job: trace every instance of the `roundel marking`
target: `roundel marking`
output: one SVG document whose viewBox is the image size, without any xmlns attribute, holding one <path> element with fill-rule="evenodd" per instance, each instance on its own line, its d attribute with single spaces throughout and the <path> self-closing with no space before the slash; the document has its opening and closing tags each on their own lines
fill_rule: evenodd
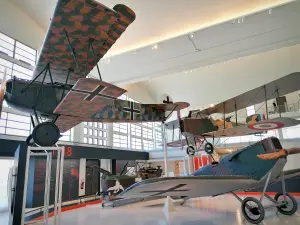
<svg viewBox="0 0 300 225">
<path fill-rule="evenodd" d="M 283 125 L 285 124 L 278 122 L 260 122 L 260 123 L 249 125 L 248 126 L 249 129 L 258 130 L 266 130 L 279 129 L 285 126 Z"/>
</svg>

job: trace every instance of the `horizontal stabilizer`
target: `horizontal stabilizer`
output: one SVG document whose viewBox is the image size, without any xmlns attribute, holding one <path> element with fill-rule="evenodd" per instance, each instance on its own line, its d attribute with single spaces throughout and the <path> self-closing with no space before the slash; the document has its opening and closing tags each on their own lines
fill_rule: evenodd
<svg viewBox="0 0 300 225">
<path fill-rule="evenodd" d="M 167 111 L 176 111 L 181 110 L 190 106 L 190 104 L 186 102 L 178 102 L 174 103 L 160 104 L 144 104 L 158 110 Z"/>
</svg>

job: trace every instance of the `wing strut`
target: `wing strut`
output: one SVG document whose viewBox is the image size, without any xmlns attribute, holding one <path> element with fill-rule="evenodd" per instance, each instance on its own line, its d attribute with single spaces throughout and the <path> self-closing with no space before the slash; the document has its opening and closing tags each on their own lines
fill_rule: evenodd
<svg viewBox="0 0 300 225">
<path fill-rule="evenodd" d="M 278 103 L 277 105 L 279 114 L 279 115 L 281 119 L 281 111 L 279 105 L 278 107 Z M 277 97 L 279 97 L 279 92 L 277 88 L 277 91 L 276 89 Z"/>
<path fill-rule="evenodd" d="M 76 66 L 80 73 L 81 73 L 81 70 L 78 63 L 76 55 L 76 52 L 70 41 L 67 31 L 64 29 L 64 32 L 70 48 L 71 52 L 71 53 L 73 56 L 74 60 L 76 64 Z"/>
<path fill-rule="evenodd" d="M 66 85 L 67 85 L 70 73 L 74 71 L 74 70 L 70 68 L 68 71 L 67 77 L 65 81 L 64 88 L 61 96 L 60 103 L 62 101 L 64 96 Z"/>
<path fill-rule="evenodd" d="M 48 63 L 47 66 L 33 79 L 26 87 L 21 90 L 21 93 L 24 93 L 30 85 L 32 85 L 33 82 L 46 70 L 47 70 L 48 66 Z"/>
<path fill-rule="evenodd" d="M 263 86 L 264 88 L 265 101 L 266 109 L 266 113 L 267 121 L 269 117 L 268 112 L 267 98 L 266 87 L 266 85 Z"/>
<path fill-rule="evenodd" d="M 236 99 L 235 102 L 235 117 L 236 127 L 238 123 L 237 122 L 237 110 Z"/>
<path fill-rule="evenodd" d="M 223 115 L 224 119 L 223 117 L 224 121 L 223 125 L 224 123 L 224 130 L 225 128 L 225 119 L 226 121 L 225 114 L 225 102 L 223 102 Z"/>
<path fill-rule="evenodd" d="M 94 61 L 97 67 L 99 77 L 102 82 L 102 79 L 100 71 L 98 64 L 96 60 L 96 56 L 93 46 L 94 39 L 93 38 L 89 38 L 89 43 L 92 50 L 92 52 L 94 57 Z"/>
</svg>

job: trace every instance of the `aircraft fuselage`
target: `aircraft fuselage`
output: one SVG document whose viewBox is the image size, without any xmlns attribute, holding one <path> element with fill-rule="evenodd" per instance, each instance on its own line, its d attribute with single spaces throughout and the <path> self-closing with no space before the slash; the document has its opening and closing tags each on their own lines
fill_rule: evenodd
<svg viewBox="0 0 300 225">
<path fill-rule="evenodd" d="M 24 80 L 15 78 L 7 81 L 6 84 L 5 99 L 8 105 L 13 108 L 17 109 L 17 110 L 29 113 L 33 113 L 33 107 L 41 115 L 45 117 L 53 116 L 53 112 L 59 103 L 63 93 L 64 88 L 63 85 L 54 84 L 54 89 L 51 84 L 44 84 L 41 88 L 41 82 L 34 82 L 25 90 L 26 86 L 31 82 L 28 80 Z M 72 86 L 67 86 L 64 95 L 65 95 Z M 38 93 L 40 89 L 40 95 Z"/>
</svg>

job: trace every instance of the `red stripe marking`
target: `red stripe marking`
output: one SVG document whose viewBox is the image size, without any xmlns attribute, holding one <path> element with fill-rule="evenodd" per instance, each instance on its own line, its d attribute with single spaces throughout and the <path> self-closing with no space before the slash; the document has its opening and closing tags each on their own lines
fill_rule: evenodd
<svg viewBox="0 0 300 225">
<path fill-rule="evenodd" d="M 66 206 L 61 209 L 62 212 L 68 211 L 80 208 L 85 207 L 88 205 L 98 204 L 101 203 L 101 200 L 97 200 L 93 201 L 84 203 L 81 203 L 76 205 L 70 206 Z M 41 220 L 43 219 L 43 216 L 42 216 L 32 219 L 32 221 Z M 52 212 L 47 215 L 50 217 L 54 216 L 54 213 Z"/>
</svg>

